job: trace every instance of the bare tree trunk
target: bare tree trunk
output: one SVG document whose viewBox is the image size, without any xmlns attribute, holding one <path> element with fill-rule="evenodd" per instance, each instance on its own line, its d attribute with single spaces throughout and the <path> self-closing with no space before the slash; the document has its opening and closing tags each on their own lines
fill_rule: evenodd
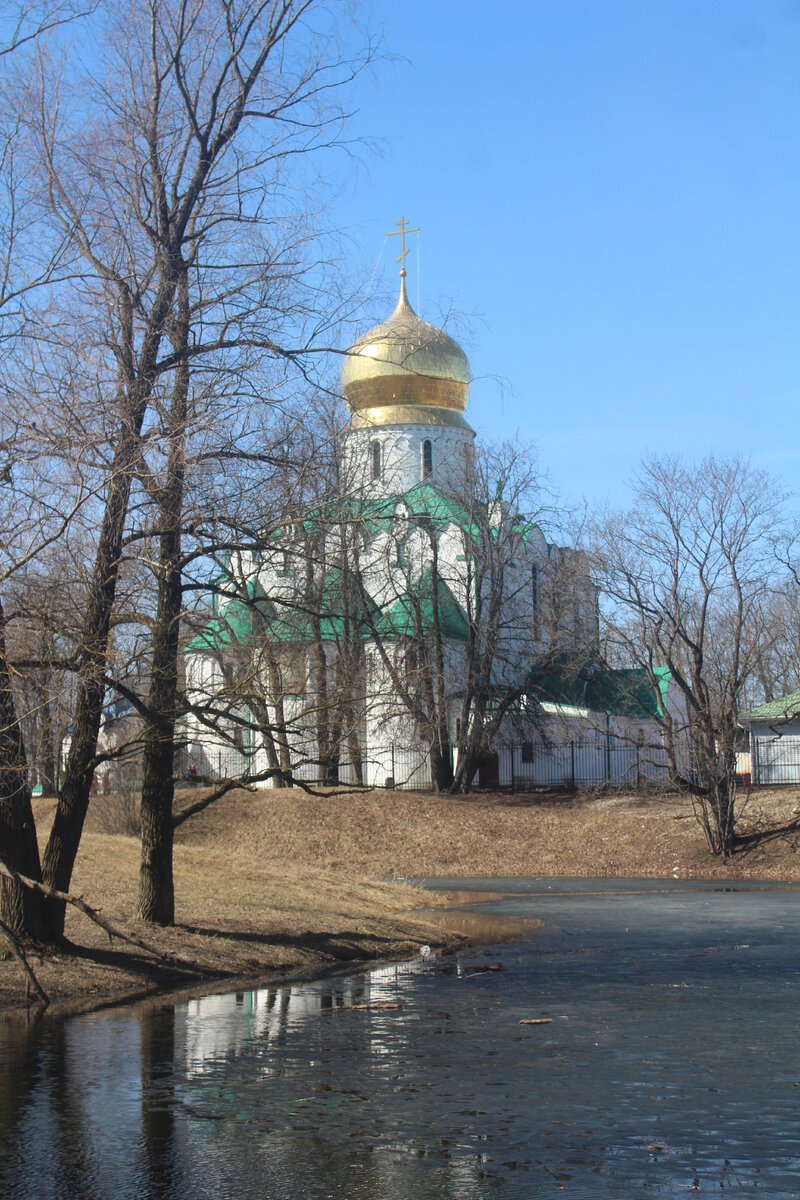
<svg viewBox="0 0 800 1200">
<path fill-rule="evenodd" d="M 339 747 L 336 739 L 330 708 L 328 669 L 328 661 L 322 636 L 320 612 L 316 611 L 311 616 L 310 624 L 313 641 L 314 670 L 317 713 L 316 720 L 316 729 L 321 780 L 325 784 L 335 784 L 338 780 Z"/>
<path fill-rule="evenodd" d="M 182 589 L 181 537 L 185 472 L 185 444 L 190 376 L 188 361 L 189 309 L 188 281 L 184 271 L 178 287 L 178 315 L 172 341 L 175 352 L 184 356 L 176 372 L 169 423 L 169 445 L 165 481 L 159 495 L 160 543 L 157 610 L 153 633 L 153 646 L 147 722 L 144 745 L 141 805 L 142 837 L 137 916 L 162 926 L 174 923 L 173 839 L 174 745 Z"/>
<path fill-rule="evenodd" d="M 451 787 L 453 779 L 453 767 L 450 740 L 448 703 L 445 687 L 445 673 L 444 648 L 440 617 L 440 607 L 438 541 L 432 532 L 430 542 L 432 554 L 431 583 L 432 592 L 431 599 L 432 618 L 433 658 L 433 711 L 435 718 L 431 751 L 432 778 L 437 791 L 444 791 Z"/>
<path fill-rule="evenodd" d="M 0 604 L 0 843 L 5 861 L 18 873 L 36 879 L 41 879 L 41 867 L 32 808 L 25 748 L 16 715 L 5 647 L 5 624 L 3 610 Z M 0 913 L 3 922 L 17 939 L 45 942 L 52 941 L 54 932 L 49 923 L 43 896 L 3 876 L 0 886 Z"/>
<path fill-rule="evenodd" d="M 148 386 L 140 386 L 133 393 L 115 452 L 82 631 L 80 658 L 77 675 L 77 694 L 72 736 L 63 783 L 43 863 L 43 878 L 48 885 L 61 891 L 68 891 L 89 801 L 104 696 L 109 634 L 132 478 L 139 459 L 139 437 L 150 391 Z M 64 906 L 61 901 L 49 901 L 50 919 L 57 933 L 63 934 Z"/>
<path fill-rule="evenodd" d="M 39 695 L 40 728 L 41 732 L 39 768 L 41 782 L 44 795 L 53 796 L 57 794 L 57 749 L 50 693 L 51 673 L 46 671 L 43 683 L 39 683 L 38 691 Z"/>
<path fill-rule="evenodd" d="M 440 737 L 435 735 L 432 740 L 430 751 L 431 775 L 433 787 L 436 792 L 443 792 L 450 789 L 453 779 L 453 770 L 449 750 L 449 742 L 444 742 Z"/>
</svg>

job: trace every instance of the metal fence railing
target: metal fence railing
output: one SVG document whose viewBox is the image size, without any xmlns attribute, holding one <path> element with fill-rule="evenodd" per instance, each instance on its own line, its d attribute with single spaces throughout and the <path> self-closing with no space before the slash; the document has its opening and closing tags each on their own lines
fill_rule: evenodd
<svg viewBox="0 0 800 1200">
<path fill-rule="evenodd" d="M 534 787 L 567 788 L 604 785 L 633 788 L 668 784 L 669 774 L 664 747 L 636 744 L 613 735 L 556 743 L 521 743 L 500 745 L 480 763 L 474 782 L 476 788 L 521 790 Z M 338 783 L 355 785 L 359 780 L 369 787 L 408 790 L 428 790 L 433 786 L 429 755 L 418 746 L 391 743 L 367 748 L 359 765 L 342 757 L 338 765 Z M 270 787 L 264 753 L 250 756 L 232 746 L 217 745 L 192 748 L 181 756 L 177 772 L 185 778 L 253 779 L 257 786 Z M 324 783 L 324 774 L 318 761 L 295 754 L 291 773 L 295 780 L 317 785 Z"/>
<path fill-rule="evenodd" d="M 751 745 L 751 767 L 752 785 L 757 786 L 800 782 L 800 736 L 789 735 L 772 738 L 753 738 Z"/>
<path fill-rule="evenodd" d="M 567 742 L 532 745 L 528 743 L 503 747 L 497 750 L 497 773 L 499 786 L 518 788 L 536 787 L 569 788 L 604 785 L 627 788 L 668 784 L 669 776 L 666 752 L 661 746 L 641 745 L 610 736 L 586 741 L 574 740 Z"/>
</svg>

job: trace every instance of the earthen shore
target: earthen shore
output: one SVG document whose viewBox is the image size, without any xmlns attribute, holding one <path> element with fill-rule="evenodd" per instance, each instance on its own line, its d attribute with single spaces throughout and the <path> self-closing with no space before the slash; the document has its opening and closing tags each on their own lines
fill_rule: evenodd
<svg viewBox="0 0 800 1200">
<path fill-rule="evenodd" d="M 455 798 L 403 792 L 310 796 L 297 789 L 259 792 L 234 791 L 177 827 L 175 852 L 176 926 L 164 930 L 134 920 L 139 850 L 137 837 L 117 831 L 129 816 L 119 798 L 98 796 L 93 800 L 71 888 L 123 932 L 143 941 L 166 960 L 108 936 L 72 909 L 66 925 L 70 945 L 54 954 L 30 953 L 31 964 L 51 1000 L 49 1014 L 87 1010 L 179 988 L 213 990 L 250 982 L 315 977 L 376 959 L 412 957 L 424 943 L 444 949 L 464 942 L 455 922 L 448 929 L 423 908 L 448 905 L 448 895 L 423 892 L 406 881 L 427 877 L 493 876 L 754 879 L 800 881 L 800 787 L 754 791 L 744 809 L 740 832 L 747 838 L 727 864 L 710 856 L 687 798 L 667 793 L 489 794 Z M 0 1011 L 26 1007 L 26 983 L 18 963 L 8 956 L 0 958 Z M 55 803 L 47 799 L 35 801 L 39 835 L 45 839 Z M 190 790 L 178 796 L 178 810 L 197 803 L 204 793 Z"/>
</svg>

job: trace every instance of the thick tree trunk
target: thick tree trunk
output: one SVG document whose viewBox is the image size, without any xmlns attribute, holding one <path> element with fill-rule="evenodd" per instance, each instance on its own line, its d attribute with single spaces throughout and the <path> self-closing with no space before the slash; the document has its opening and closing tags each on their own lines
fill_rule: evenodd
<svg viewBox="0 0 800 1200">
<path fill-rule="evenodd" d="M 11 680 L 6 656 L 4 614 L 0 604 L 0 852 L 7 865 L 19 873 L 34 879 L 41 879 L 41 867 L 32 808 L 25 749 L 15 710 Z M 0 886 L 0 917 L 16 938 L 22 941 L 50 942 L 56 939 L 56 932 L 50 924 L 44 896 L 3 877 Z"/>
<path fill-rule="evenodd" d="M 479 747 L 475 746 L 471 738 L 459 753 L 457 766 L 454 773 L 450 790 L 455 794 L 466 794 L 471 791 L 472 781 L 479 768 L 482 754 Z"/>
<path fill-rule="evenodd" d="M 363 767 L 362 754 L 355 725 L 354 714 L 352 708 L 347 712 L 348 728 L 348 753 L 353 772 L 355 783 L 359 786 L 363 785 Z"/>
<path fill-rule="evenodd" d="M 173 841 L 174 762 L 175 711 L 177 688 L 177 668 L 181 603 L 180 529 L 175 527 L 162 533 L 157 615 L 153 635 L 152 677 L 148 700 L 148 717 L 144 743 L 141 809 L 142 835 L 137 915 L 142 919 L 161 925 L 171 925 L 174 919 Z"/>
<path fill-rule="evenodd" d="M 141 808 L 142 835 L 137 912 L 139 918 L 163 926 L 172 924 L 174 920 L 173 844 L 174 756 L 174 720 L 166 716 L 162 721 L 151 720 L 145 738 Z"/>
<path fill-rule="evenodd" d="M 338 782 L 339 747 L 335 739 L 332 727 L 328 680 L 328 662 L 321 631 L 321 620 L 318 613 L 314 613 L 311 619 L 312 636 L 314 640 L 313 649 L 315 668 L 316 702 L 317 706 L 316 727 L 320 776 L 323 784 L 332 785 Z"/>
<path fill-rule="evenodd" d="M 436 792 L 441 792 L 449 790 L 453 782 L 453 768 L 449 740 L 438 731 L 437 735 L 433 737 L 430 752 L 431 775 L 433 787 Z"/>
<path fill-rule="evenodd" d="M 274 702 L 275 716 L 274 726 L 271 721 L 268 706 L 259 699 L 251 696 L 250 707 L 256 718 L 263 741 L 270 770 L 274 772 L 274 781 L 284 788 L 293 786 L 291 778 L 291 759 L 288 746 L 282 698 L 277 696 Z"/>
<path fill-rule="evenodd" d="M 187 357 L 189 307 L 188 282 L 184 271 L 178 285 L 178 316 L 172 336 L 173 351 L 185 356 L 176 371 L 168 429 L 169 445 L 164 486 L 159 495 L 160 535 L 157 612 L 153 633 L 153 648 L 144 750 L 141 807 L 142 835 L 137 916 L 162 926 L 174 923 L 173 839 L 174 753 L 180 622 L 182 605 L 181 531 L 182 527 L 185 472 L 185 444 L 190 375 Z"/>
</svg>

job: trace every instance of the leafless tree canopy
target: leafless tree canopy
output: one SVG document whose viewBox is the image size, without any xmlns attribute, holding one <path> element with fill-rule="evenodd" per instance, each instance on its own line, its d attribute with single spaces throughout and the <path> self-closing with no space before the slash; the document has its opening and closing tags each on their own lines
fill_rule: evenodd
<svg viewBox="0 0 800 1200">
<path fill-rule="evenodd" d="M 674 778 L 697 797 L 698 811 L 711 850 L 726 855 L 733 850 L 736 813 L 735 753 L 739 732 L 737 716 L 775 636 L 774 605 L 786 580 L 775 551 L 784 521 L 785 498 L 770 478 L 741 459 L 721 460 L 709 458 L 691 467 L 673 459 L 646 459 L 635 482 L 635 506 L 628 512 L 609 515 L 596 525 L 593 550 L 595 566 L 606 602 L 604 634 L 608 653 L 617 664 L 646 666 L 656 684 L 658 667 L 667 667 L 686 712 L 665 711 L 662 716 Z M 691 759 L 681 764 L 678 748 L 684 726 L 688 726 Z"/>
<path fill-rule="evenodd" d="M 171 897 L 153 898 L 171 885 L 171 792 L 179 633 L 188 565 L 212 551 L 202 540 L 211 523 L 196 502 L 224 503 L 225 479 L 271 459 L 264 412 L 289 402 L 300 384 L 325 371 L 327 345 L 347 302 L 329 286 L 334 272 L 321 234 L 316 185 L 328 154 L 343 141 L 347 85 L 375 54 L 369 38 L 350 49 L 340 7 L 313 0 L 113 0 L 73 7 L 57 2 L 16 8 L 6 44 L 26 58 L 12 82 L 13 110 L 0 160 L 3 273 L 0 290 L 6 395 L 0 461 L 9 501 L 6 577 L 16 576 L 55 541 L 76 569 L 81 600 L 63 653 L 74 681 L 70 747 L 42 872 L 51 889 L 66 891 L 86 813 L 107 686 L 133 680 L 144 724 L 145 784 L 142 916 L 171 920 Z M 11 680 L 6 687 L 9 781 L 28 778 Z M 69 16 L 102 52 L 85 56 L 64 30 Z M 41 684 L 45 661 L 29 659 L 26 692 Z M 13 829 L 32 827 L 24 786 Z M 29 839 L 29 856 L 13 865 L 34 878 L 40 868 Z M 51 905 L 50 924 L 58 934 L 64 911 Z M 138 665 L 121 666 L 127 648 Z"/>
</svg>

